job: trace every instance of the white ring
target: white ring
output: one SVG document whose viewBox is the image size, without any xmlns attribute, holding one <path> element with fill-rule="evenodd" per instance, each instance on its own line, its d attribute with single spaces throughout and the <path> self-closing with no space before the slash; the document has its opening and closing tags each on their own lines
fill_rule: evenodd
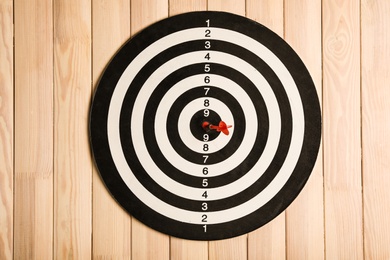
<svg viewBox="0 0 390 260">
<path fill-rule="evenodd" d="M 241 104 L 244 111 L 245 116 L 252 119 L 253 127 L 250 132 L 245 133 L 241 145 L 229 159 L 219 163 L 208 165 L 209 171 L 208 177 L 218 176 L 230 171 L 235 168 L 248 156 L 257 136 L 257 126 L 258 124 L 256 111 L 249 96 L 241 87 L 231 80 L 221 76 L 212 74 L 213 81 L 216 85 L 223 86 L 226 91 L 236 97 L 240 97 Z M 166 128 L 156 131 L 156 139 L 160 149 L 168 161 L 173 162 L 176 168 L 181 171 L 194 176 L 203 177 L 202 170 L 206 165 L 192 163 L 186 160 L 172 148 L 169 141 Z M 172 87 L 170 90 L 162 99 L 156 113 L 156 120 L 155 125 L 165 125 L 169 106 L 175 98 L 192 88 L 191 82 L 199 82 L 203 80 L 204 76 L 200 75 L 194 75 L 182 80 Z M 132 130 L 137 132 L 137 144 L 133 143 L 135 148 L 140 154 L 145 154 L 146 148 L 141 135 L 141 128 L 136 126 L 142 122 L 137 120 L 132 122 Z M 183 62 L 189 62 L 193 61 L 193 57 L 199 56 L 196 51 L 195 53 L 186 54 L 173 59 L 160 67 L 172 68 L 176 64 L 183 64 Z M 155 164 L 150 156 L 146 155 L 141 159 L 146 160 L 141 164 L 150 166 Z M 139 111 L 143 111 L 141 104 L 136 101 L 134 105 L 134 110 Z M 146 81 L 145 86 L 154 86 L 157 82 L 150 83 Z M 275 125 L 274 132 L 280 132 L 280 128 Z M 148 91 L 144 91 L 143 98 L 149 95 Z M 275 139 L 273 143 L 276 147 L 279 139 Z M 154 173 L 159 170 L 155 168 L 149 171 Z M 273 105 L 277 105 L 276 97 Z M 149 78 L 158 78 L 156 75 Z M 274 117 L 273 120 L 278 120 L 278 117 Z M 142 97 L 138 100 L 144 100 Z"/>
<path fill-rule="evenodd" d="M 269 110 L 278 112 L 270 115 L 269 132 L 274 133 L 269 135 L 263 154 L 252 170 L 236 181 L 224 186 L 209 189 L 214 195 L 210 197 L 216 200 L 232 196 L 251 186 L 254 182 L 258 180 L 268 167 L 271 162 L 278 147 L 281 128 L 280 116 L 279 109 L 276 98 L 266 80 L 258 73 L 248 77 L 258 83 L 262 83 L 264 90 L 264 99 Z M 244 114 L 253 120 L 253 127 L 252 131 L 246 131 L 244 138 L 240 146 L 234 154 L 227 160 L 207 166 L 209 170 L 209 175 L 205 178 L 221 175 L 235 168 L 248 156 L 257 136 L 257 115 L 251 100 L 244 90 L 235 83 L 219 75 L 213 75 L 211 79 L 219 85 L 223 85 L 227 91 L 238 97 L 242 98 Z M 139 159 L 145 170 L 155 182 L 165 189 L 175 191 L 176 195 L 193 200 L 204 200 L 201 196 L 203 188 L 195 188 L 186 186 L 171 179 L 163 172 L 160 170 L 148 153 L 147 148 L 144 141 L 142 123 L 143 118 L 141 116 L 136 121 L 134 116 L 130 126 L 134 134 L 133 143 L 136 154 L 142 154 Z M 204 57 L 197 52 L 193 52 L 179 56 L 167 62 L 158 68 L 149 78 L 145 83 L 139 94 L 139 98 L 136 99 L 133 110 L 140 114 L 144 111 L 149 97 L 156 86 L 159 84 L 160 80 L 166 77 L 165 73 L 174 69 L 175 64 L 179 64 L 185 66 L 187 62 L 196 62 L 192 56 L 197 57 Z M 203 177 L 202 172 L 205 165 L 192 163 L 184 159 L 172 148 L 164 127 L 161 131 L 156 131 L 156 138 L 161 151 L 168 161 L 173 162 L 175 167 L 184 172 L 191 175 Z M 251 66 L 245 62 L 239 59 L 234 56 L 222 53 L 211 52 L 217 62 L 224 61 L 226 65 L 236 66 L 245 70 L 249 70 Z M 190 82 L 197 82 L 203 78 L 202 75 L 194 75 L 183 80 L 173 86 L 169 94 L 174 96 L 178 96 L 190 89 L 192 85 Z M 165 125 L 168 109 L 166 106 L 160 105 L 156 113 L 156 125 Z M 162 98 L 172 99 L 168 94 Z M 246 96 L 248 100 L 243 99 Z"/>
<path fill-rule="evenodd" d="M 231 138 L 234 132 L 234 119 L 231 113 L 229 108 L 223 103 L 217 99 L 210 97 L 205 97 L 197 98 L 186 105 L 180 113 L 177 125 L 178 125 L 178 132 L 181 139 L 186 146 L 193 151 L 199 153 L 204 154 L 208 154 L 216 152 L 220 150 L 227 145 Z M 214 140 L 205 142 L 197 139 L 192 133 L 190 127 L 190 123 L 195 110 L 196 113 L 199 110 L 203 110 L 207 109 L 215 111 L 226 123 L 233 126 L 229 130 L 229 135 L 221 134 Z M 210 105 L 207 107 L 202 107 L 206 98 L 210 101 Z M 156 130 L 162 126 L 156 123 L 155 123 Z M 204 144 L 208 145 L 207 151 L 204 150 Z M 199 128 L 203 128 L 201 124 L 199 124 Z M 162 129 L 157 132 L 163 131 Z M 163 106 L 165 104 L 160 104 Z"/>
<path fill-rule="evenodd" d="M 292 128 L 292 138 L 289 151 L 279 172 L 271 183 L 260 193 L 253 198 L 236 207 L 216 212 L 207 212 L 208 218 L 208 224 L 214 224 L 228 222 L 247 215 L 253 212 L 262 206 L 275 196 L 288 180 L 298 160 L 303 141 L 304 125 L 304 116 L 303 109 L 299 93 L 294 80 L 285 66 L 272 52 L 263 45 L 255 40 L 247 36 L 240 33 L 224 29 L 216 28 L 210 28 L 213 32 L 213 38 L 228 41 L 248 49 L 264 60 L 273 70 L 286 88 L 286 92 L 290 102 L 293 117 Z M 137 179 L 128 167 L 124 157 L 120 143 L 119 128 L 119 115 L 124 96 L 127 90 L 128 84 L 143 65 L 162 50 L 166 49 L 170 46 L 181 43 L 185 39 L 189 41 L 198 39 L 204 32 L 204 28 L 196 28 L 176 32 L 160 39 L 149 46 L 136 57 L 129 65 L 118 82 L 113 94 L 110 105 L 108 119 L 108 128 L 109 144 L 116 167 L 123 180 L 133 193 L 144 203 L 166 217 L 183 222 L 197 224 L 202 224 L 201 219 L 202 213 L 185 210 L 175 207 L 159 199 L 149 192 Z"/>
</svg>

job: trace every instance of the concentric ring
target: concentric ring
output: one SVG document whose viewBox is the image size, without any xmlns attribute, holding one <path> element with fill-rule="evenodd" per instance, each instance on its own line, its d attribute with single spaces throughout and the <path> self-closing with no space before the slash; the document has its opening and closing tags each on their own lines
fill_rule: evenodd
<svg viewBox="0 0 390 260">
<path fill-rule="evenodd" d="M 187 150 L 186 148 L 197 154 L 223 153 L 221 151 L 229 142 L 235 134 L 233 127 L 229 135 L 218 135 L 217 141 L 211 141 L 198 140 L 192 133 L 190 125 L 194 115 L 194 110 L 198 113 L 197 109 L 201 108 L 206 99 L 211 104 L 202 111 L 204 115 L 204 110 L 216 112 L 218 118 L 222 118 L 228 122 L 234 123 L 234 118 L 238 118 L 232 115 L 237 111 L 230 111 L 226 104 L 218 99 L 211 97 L 204 98 L 202 97 L 194 99 L 193 92 L 197 92 L 200 90 L 193 89 L 181 96 L 186 96 L 190 101 L 183 108 L 181 104 L 185 104 L 180 97 L 174 102 L 168 114 L 166 131 L 172 147 L 180 154 L 190 162 L 193 158 L 186 152 L 180 152 L 177 150 Z M 210 132 L 218 132 L 208 129 L 208 133 L 202 126 L 202 122 L 208 122 L 216 125 L 221 121 L 214 122 L 210 122 L 209 117 L 202 116 L 203 120 L 199 120 L 196 127 L 202 130 L 206 135 Z M 204 144 L 208 144 L 207 149 L 204 149 Z M 180 146 L 177 148 L 177 143 Z M 176 111 L 182 111 L 179 113 Z M 214 90 L 218 88 L 213 88 Z"/>
<path fill-rule="evenodd" d="M 184 238 L 203 240 L 219 239 L 240 235 L 260 227 L 285 209 L 298 194 L 307 180 L 314 165 L 320 143 L 321 117 L 318 99 L 312 80 L 303 63 L 291 48 L 279 37 L 264 27 L 243 17 L 221 12 L 193 12 L 169 18 L 150 26 L 128 42 L 113 59 L 104 73 L 95 94 L 91 110 L 90 128 L 92 149 L 100 173 L 108 188 L 121 205 L 134 216 L 151 227 L 168 234 Z M 183 159 L 181 146 L 195 152 L 192 156 L 210 156 L 218 150 L 206 155 L 191 146 L 199 144 L 199 140 L 189 141 L 180 135 L 184 128 L 184 121 L 189 122 L 192 115 L 199 111 L 194 105 L 194 112 L 174 113 L 170 112 L 176 100 L 195 89 L 205 86 L 205 75 L 211 77 L 211 86 L 228 92 L 237 99 L 245 117 L 245 135 L 235 140 L 236 147 L 229 145 L 238 137 L 237 116 L 232 112 L 234 118 L 234 134 L 226 145 L 232 150 L 222 160 L 202 162 Z M 225 74 L 206 71 L 189 71 L 186 76 L 176 77 L 168 89 L 163 90 L 160 98 L 152 98 L 154 92 L 164 80 L 182 67 L 205 63 L 212 64 L 211 68 L 220 66 Z M 229 69 L 244 75 L 255 87 L 263 101 L 262 112 L 252 108 L 260 103 L 245 91 L 244 81 L 231 78 Z M 259 158 L 240 176 L 229 176 L 249 158 Z M 255 142 L 262 137 L 266 137 L 262 148 Z M 158 102 L 157 108 L 148 110 L 151 102 Z M 177 108 L 181 111 L 186 110 L 187 105 L 181 103 Z M 185 139 L 184 145 L 176 146 L 176 140 Z M 149 120 L 152 111 L 156 111 L 155 119 Z M 231 102 L 222 102 L 232 111 Z M 160 150 L 159 155 L 152 155 L 155 149 Z M 186 80 L 185 87 L 176 87 Z M 230 82 L 227 88 L 222 82 Z M 219 137 L 211 142 L 217 144 Z M 253 121 L 256 127 L 249 126 Z M 203 173 L 207 167 L 207 176 Z M 176 169 L 172 175 L 170 169 Z M 259 116 L 265 111 L 266 116 Z M 217 94 L 214 99 L 220 100 Z M 165 58 L 169 52 L 171 57 Z"/>
</svg>

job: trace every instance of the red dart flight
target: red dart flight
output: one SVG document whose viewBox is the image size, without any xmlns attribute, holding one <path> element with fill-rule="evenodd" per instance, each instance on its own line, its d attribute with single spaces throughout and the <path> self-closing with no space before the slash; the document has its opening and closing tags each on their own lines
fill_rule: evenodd
<svg viewBox="0 0 390 260">
<path fill-rule="evenodd" d="M 227 125 L 224 121 L 220 121 L 218 125 L 218 126 L 210 124 L 209 122 L 203 122 L 202 126 L 204 127 L 202 128 L 207 128 L 216 130 L 217 132 L 221 132 L 225 134 L 225 135 L 229 135 L 229 130 L 227 129 L 232 127 L 232 125 Z"/>
</svg>

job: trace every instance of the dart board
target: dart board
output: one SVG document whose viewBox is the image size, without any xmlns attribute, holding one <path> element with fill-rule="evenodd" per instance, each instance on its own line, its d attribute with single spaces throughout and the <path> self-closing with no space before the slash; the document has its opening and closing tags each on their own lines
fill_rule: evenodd
<svg viewBox="0 0 390 260">
<path fill-rule="evenodd" d="M 321 136 L 321 112 L 316 89 L 308 71 L 299 57 L 285 41 L 263 25 L 244 17 L 224 12 L 203 11 L 186 13 L 165 19 L 149 26 L 127 41 L 112 58 L 102 75 L 96 89 L 91 106 L 89 125 L 92 152 L 100 175 L 108 190 L 119 204 L 134 217 L 149 227 L 172 236 L 194 240 L 213 240 L 229 238 L 250 232 L 266 224 L 287 208 L 298 195 L 310 176 L 318 154 Z"/>
</svg>

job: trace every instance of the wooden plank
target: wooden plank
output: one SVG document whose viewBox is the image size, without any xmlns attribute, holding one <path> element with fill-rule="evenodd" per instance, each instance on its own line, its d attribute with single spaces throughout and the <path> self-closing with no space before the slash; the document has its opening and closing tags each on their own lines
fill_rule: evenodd
<svg viewBox="0 0 390 260">
<path fill-rule="evenodd" d="M 243 16 L 245 16 L 246 9 L 246 5 L 245 0 L 208 0 L 207 2 L 208 6 L 208 10 L 213 11 L 224 11 L 237 14 Z"/>
<path fill-rule="evenodd" d="M 247 252 L 247 235 L 243 235 L 241 236 L 229 239 L 213 241 L 209 241 L 209 259 L 212 260 L 241 260 L 248 259 Z"/>
<path fill-rule="evenodd" d="M 287 248 L 286 255 L 288 259 L 324 259 L 324 232 L 323 199 L 322 147 L 321 146 L 317 161 L 310 178 L 303 190 L 296 199 L 289 207 L 286 212 L 286 236 Z M 317 92 L 321 101 L 322 97 L 321 74 L 322 74 L 321 65 L 321 0 L 295 0 L 293 1 L 285 1 L 285 39 L 294 49 L 302 59 L 309 71 L 317 88 Z"/>
<path fill-rule="evenodd" d="M 169 15 L 171 16 L 176 15 L 182 13 L 196 11 L 203 11 L 207 9 L 207 0 L 190 0 L 186 1 L 178 0 L 169 0 Z"/>
<path fill-rule="evenodd" d="M 363 259 L 363 245 L 361 173 L 360 90 L 360 7 L 358 1 L 323 1 L 323 81 L 324 97 L 323 101 L 324 147 L 325 211 L 326 257 L 330 259 Z"/>
<path fill-rule="evenodd" d="M 144 224 L 133 218 L 132 225 L 132 259 L 166 259 L 170 259 L 170 245 L 169 236 L 156 231 L 145 226 Z"/>
<path fill-rule="evenodd" d="M 168 0 L 131 0 L 131 31 L 133 35 L 155 22 L 168 17 L 169 8 L 168 5 Z"/>
<path fill-rule="evenodd" d="M 180 260 L 184 259 L 191 260 L 191 259 L 196 260 L 208 259 L 208 242 L 206 241 L 194 241 L 176 238 L 175 237 L 171 237 L 170 258 L 172 260 Z"/>
<path fill-rule="evenodd" d="M 284 35 L 284 0 L 246 0 L 246 16 L 249 18 L 262 24 L 270 29 L 281 37 L 285 36 Z"/>
<path fill-rule="evenodd" d="M 273 259 L 285 259 L 286 254 L 285 243 L 285 213 L 283 212 L 273 220 L 259 229 L 249 234 L 248 239 L 248 259 L 266 259 L 264 260 Z M 283 0 L 246 0 L 247 17 L 256 21 L 264 25 L 282 37 L 284 33 L 284 19 Z"/>
<path fill-rule="evenodd" d="M 0 68 L 0 259 L 13 259 L 13 167 L 13 125 L 14 121 L 13 110 L 14 103 L 13 86 L 13 68 L 14 64 L 13 55 L 13 2 L 10 0 L 0 0 L 0 61 L 1 59 Z"/>
<path fill-rule="evenodd" d="M 131 258 L 131 217 L 119 205 L 111 196 L 102 181 L 96 169 L 93 174 L 93 250 L 92 254 L 94 259 L 127 259 Z M 119 48 L 130 36 L 130 0 L 92 0 L 93 42 L 93 51 L 92 55 L 93 61 L 93 83 L 95 87 L 103 70 L 111 58 Z"/>
<path fill-rule="evenodd" d="M 14 225 L 14 258 L 19 259 L 52 259 L 53 246 L 53 126 L 53 45 L 52 4 L 51 0 L 16 0 L 14 4 L 15 16 L 15 164 Z"/>
<path fill-rule="evenodd" d="M 170 240 L 168 236 L 151 229 L 133 218 L 132 225 L 132 259 L 169 259 L 170 255 Z M 157 21 L 167 17 L 169 8 L 168 5 L 168 0 L 131 0 L 131 30 L 132 34 L 136 33 Z"/>
<path fill-rule="evenodd" d="M 171 237 L 170 240 L 170 259 L 172 260 L 191 259 L 195 260 L 208 259 L 208 241 L 195 241 L 187 240 Z M 207 9 L 207 0 L 192 0 L 188 1 L 174 0 L 169 0 L 169 12 L 170 16 L 176 15 L 182 13 L 194 11 L 202 11 Z"/>
<path fill-rule="evenodd" d="M 263 259 L 285 259 L 286 255 L 285 234 L 285 214 L 284 212 L 267 224 L 259 229 L 253 232 L 249 233 L 248 238 L 248 259 L 252 260 Z"/>
<path fill-rule="evenodd" d="M 81 259 L 91 258 L 92 208 L 92 166 L 90 157 L 88 133 L 85 128 L 89 112 L 89 106 L 91 94 L 91 5 L 90 0 L 54 0 L 54 106 L 55 110 L 54 127 L 54 247 L 54 257 L 58 259 L 72 258 Z"/>
<path fill-rule="evenodd" d="M 390 11 L 390 2 L 386 1 L 372 1 L 362 0 L 361 12 L 362 22 L 361 34 L 362 46 L 362 126 L 363 162 L 364 226 L 364 250 L 366 259 L 390 259 L 390 223 L 387 216 L 390 214 L 390 195 L 389 191 L 390 183 L 390 141 L 389 137 L 390 127 L 389 113 L 390 109 L 390 91 L 389 84 L 390 76 L 388 66 L 388 62 L 390 59 L 390 18 L 388 15 Z"/>
<path fill-rule="evenodd" d="M 247 259 L 247 235 L 234 238 L 218 241 L 213 241 L 209 242 L 209 259 Z M 238 0 L 208 0 L 208 10 L 213 11 L 224 11 L 237 14 L 245 17 L 245 0 L 236 1 Z"/>
</svg>

